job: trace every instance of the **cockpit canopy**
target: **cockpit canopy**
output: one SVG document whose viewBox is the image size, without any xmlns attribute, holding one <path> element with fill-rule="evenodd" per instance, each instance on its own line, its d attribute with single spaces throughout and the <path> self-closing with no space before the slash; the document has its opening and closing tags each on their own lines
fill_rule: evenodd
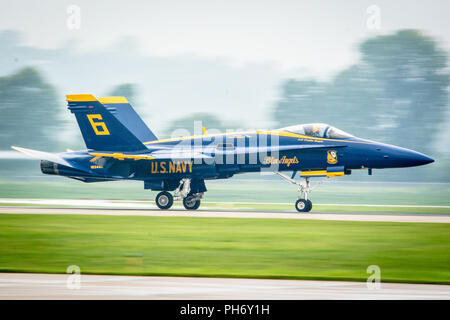
<svg viewBox="0 0 450 320">
<path fill-rule="evenodd" d="M 353 137 L 353 136 L 341 130 L 326 124 L 320 123 L 314 123 L 312 124 L 304 124 L 291 126 L 278 129 L 280 131 L 284 131 L 302 135 L 313 137 L 321 138 L 342 139 Z"/>
</svg>

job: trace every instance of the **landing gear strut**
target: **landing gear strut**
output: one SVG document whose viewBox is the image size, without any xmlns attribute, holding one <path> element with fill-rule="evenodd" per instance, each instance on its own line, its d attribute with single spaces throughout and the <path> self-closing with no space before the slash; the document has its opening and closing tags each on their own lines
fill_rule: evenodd
<svg viewBox="0 0 450 320">
<path fill-rule="evenodd" d="M 310 183 L 309 177 L 305 177 L 307 178 L 304 178 L 304 183 L 299 182 L 301 183 L 298 184 L 300 193 L 299 198 L 296 202 L 295 205 L 296 210 L 300 212 L 310 212 L 312 208 L 312 203 L 308 198 L 308 194 L 311 192 Z"/>
<path fill-rule="evenodd" d="M 191 179 L 185 178 L 180 181 L 180 185 L 179 186 L 174 192 L 174 199 L 177 200 L 182 200 L 183 202 L 183 206 L 188 210 L 195 210 L 199 208 L 202 196 L 203 196 L 203 192 L 193 193 L 192 194 L 191 185 Z"/>
<path fill-rule="evenodd" d="M 303 177 L 304 181 L 300 182 L 298 182 L 291 178 L 279 172 L 277 172 L 278 175 L 284 179 L 289 182 L 297 185 L 298 187 L 299 195 L 298 199 L 295 204 L 295 207 L 297 211 L 302 212 L 310 212 L 312 208 L 312 203 L 308 198 L 308 194 L 313 190 L 311 190 L 309 177 Z"/>
</svg>

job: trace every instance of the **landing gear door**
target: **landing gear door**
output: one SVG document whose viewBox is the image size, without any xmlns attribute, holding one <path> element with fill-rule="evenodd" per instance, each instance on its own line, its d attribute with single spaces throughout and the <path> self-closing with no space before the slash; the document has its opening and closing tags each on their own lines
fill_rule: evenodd
<svg viewBox="0 0 450 320">
<path fill-rule="evenodd" d="M 328 167 L 327 168 L 327 174 L 326 172 L 327 177 L 345 176 L 345 170 L 344 166 L 330 166 Z"/>
</svg>

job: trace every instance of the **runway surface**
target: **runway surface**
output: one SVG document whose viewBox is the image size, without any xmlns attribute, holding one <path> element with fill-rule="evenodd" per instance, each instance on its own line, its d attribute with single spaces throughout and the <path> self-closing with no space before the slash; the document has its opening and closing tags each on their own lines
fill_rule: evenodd
<svg viewBox="0 0 450 320">
<path fill-rule="evenodd" d="M 440 223 L 450 223 L 450 215 L 418 215 L 396 214 L 352 213 L 328 213 L 312 212 L 308 213 L 286 212 L 249 212 L 200 210 L 196 211 L 177 210 L 177 209 L 168 210 L 150 209 L 146 210 L 138 209 L 109 209 L 87 208 L 56 208 L 52 207 L 48 208 L 34 207 L 0 207 L 0 214 L 68 214 L 91 215 L 102 215 L 139 216 L 192 217 L 209 217 L 232 218 L 268 218 L 291 219 L 353 221 L 401 222 L 417 222 Z"/>
<path fill-rule="evenodd" d="M 242 279 L 212 278 L 168 277 L 133 276 L 85 275 L 80 275 L 80 289 L 74 289 L 73 275 L 59 274 L 42 274 L 0 273 L 0 299 L 182 299 L 191 300 L 222 299 L 226 300 L 255 299 L 268 300 L 289 299 L 386 299 L 390 300 L 401 299 L 450 299 L 450 285 L 443 285 L 380 283 L 380 289 L 370 289 L 365 282 L 314 281 L 292 280 Z"/>
</svg>

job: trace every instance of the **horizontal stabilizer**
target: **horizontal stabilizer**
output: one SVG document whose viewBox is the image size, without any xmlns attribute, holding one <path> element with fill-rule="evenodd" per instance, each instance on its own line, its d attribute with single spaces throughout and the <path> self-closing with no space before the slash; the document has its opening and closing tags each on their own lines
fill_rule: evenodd
<svg viewBox="0 0 450 320">
<path fill-rule="evenodd" d="M 102 157 L 111 158 L 119 160 L 131 159 L 132 160 L 151 160 L 155 159 L 147 154 L 126 154 L 117 152 L 113 153 L 89 152 L 91 153 L 88 154 L 93 156 L 95 157 L 89 161 L 93 162 Z"/>
<path fill-rule="evenodd" d="M 13 146 L 11 146 L 11 148 L 19 152 L 23 153 L 29 157 L 41 160 L 45 160 L 62 165 L 75 169 L 83 171 L 90 171 L 78 164 L 71 162 L 68 161 L 58 154 L 44 152 L 30 149 Z"/>
</svg>

